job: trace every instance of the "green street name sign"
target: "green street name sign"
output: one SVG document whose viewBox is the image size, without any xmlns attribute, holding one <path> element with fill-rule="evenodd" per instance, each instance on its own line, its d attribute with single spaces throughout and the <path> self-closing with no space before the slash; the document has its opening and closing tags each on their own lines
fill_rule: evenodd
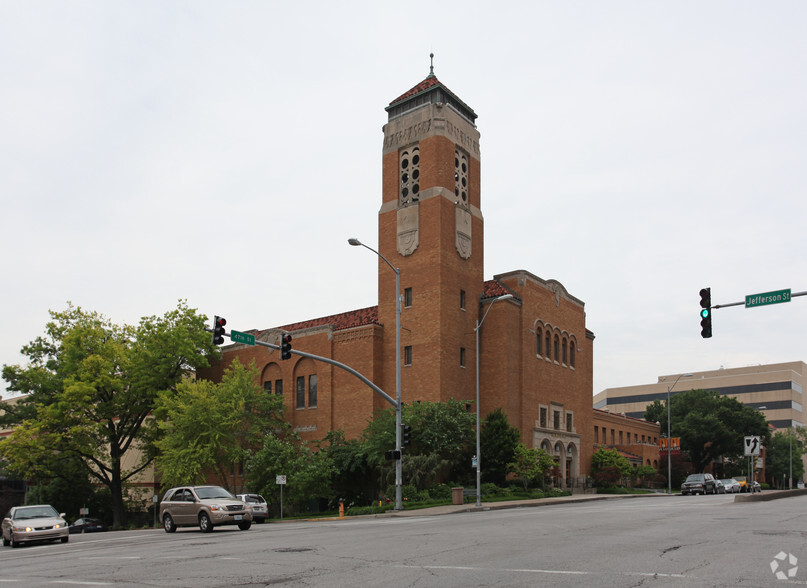
<svg viewBox="0 0 807 588">
<path fill-rule="evenodd" d="M 764 293 L 749 295 L 745 296 L 745 307 L 748 308 L 787 302 L 791 302 L 791 289 L 786 289 Z"/>
<path fill-rule="evenodd" d="M 248 345 L 255 345 L 255 339 L 254 335 L 232 330 L 230 334 L 230 338 L 232 342 L 245 344 Z"/>
</svg>

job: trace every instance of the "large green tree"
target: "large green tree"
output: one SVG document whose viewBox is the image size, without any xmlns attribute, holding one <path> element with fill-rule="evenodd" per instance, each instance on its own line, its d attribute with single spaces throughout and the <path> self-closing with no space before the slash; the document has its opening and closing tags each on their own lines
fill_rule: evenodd
<svg viewBox="0 0 807 588">
<path fill-rule="evenodd" d="M 402 421 L 411 426 L 411 447 L 404 448 L 403 469 L 404 484 L 410 484 L 420 489 L 432 486 L 441 478 L 451 478 L 458 481 L 471 478 L 471 456 L 475 446 L 475 415 L 467 410 L 464 403 L 453 400 L 445 402 L 425 402 L 403 406 Z M 394 481 L 394 462 L 385 461 L 385 452 L 395 448 L 395 420 L 393 408 L 377 412 L 366 428 L 362 436 L 368 463 L 380 471 L 380 486 L 385 487 Z"/>
<path fill-rule="evenodd" d="M 247 369 L 236 359 L 224 373 L 220 383 L 186 380 L 178 384 L 176 391 L 166 391 L 160 394 L 155 403 L 153 425 L 159 429 L 159 434 L 155 435 L 156 464 L 162 474 L 162 485 L 198 484 L 205 481 L 209 472 L 214 474 L 219 484 L 228 489 L 235 490 L 231 483 L 231 471 L 243 469 L 255 453 L 262 448 L 262 440 L 265 435 L 284 429 L 282 397 L 265 393 L 258 383 L 260 375 L 254 365 Z"/>
<path fill-rule="evenodd" d="M 516 449 L 520 441 L 520 431 L 509 424 L 507 417 L 501 408 L 497 409 L 488 414 L 481 430 L 480 439 L 482 460 L 481 465 L 483 481 L 502 485 L 506 483 L 508 472 L 508 465 L 514 461 Z"/>
<path fill-rule="evenodd" d="M 722 396 L 718 392 L 705 390 L 690 390 L 673 395 L 670 402 L 671 424 L 671 436 L 681 438 L 681 450 L 687 453 L 695 471 L 701 472 L 721 455 L 725 461 L 740 460 L 744 453 L 743 445 L 745 436 L 761 436 L 765 445 L 769 438 L 769 430 L 764 417 L 758 410 L 745 406 L 736 399 L 728 396 Z M 667 430 L 667 405 L 657 400 L 646 408 L 645 419 L 652 422 L 660 422 L 662 432 Z"/>
<path fill-rule="evenodd" d="M 786 429 L 780 430 L 773 434 L 765 449 L 765 455 L 766 473 L 778 486 L 789 488 L 788 479 L 792 473 L 794 488 L 796 480 L 802 479 L 804 472 L 804 466 L 802 460 L 805 434 L 805 430 L 802 426 L 795 429 Z"/>
<path fill-rule="evenodd" d="M 147 456 L 144 424 L 160 391 L 173 390 L 188 372 L 208 364 L 207 357 L 213 352 L 212 339 L 205 331 L 205 318 L 182 301 L 164 316 L 143 317 L 137 326 L 118 325 L 102 315 L 69 304 L 65 311 L 52 312 L 44 334 L 21 349 L 28 360 L 27 365 L 3 366 L 3 377 L 9 384 L 9 389 L 27 395 L 15 403 L 3 403 L 3 424 L 14 430 L 0 445 L 0 451 L 10 471 L 25 478 L 52 477 L 57 468 L 53 464 L 64 457 L 77 459 L 91 479 L 109 488 L 112 503 L 113 527 L 118 528 L 123 523 L 125 484 L 149 465 L 148 457 L 125 471 L 122 465 L 124 454 L 137 449 Z"/>
<path fill-rule="evenodd" d="M 543 475 L 553 467 L 555 463 L 552 457 L 545 450 L 537 448 L 528 448 L 521 443 L 518 443 L 515 448 L 513 461 L 507 465 L 508 472 L 513 473 L 522 484 L 526 492 L 530 483 L 535 483 L 543 480 Z"/>
</svg>

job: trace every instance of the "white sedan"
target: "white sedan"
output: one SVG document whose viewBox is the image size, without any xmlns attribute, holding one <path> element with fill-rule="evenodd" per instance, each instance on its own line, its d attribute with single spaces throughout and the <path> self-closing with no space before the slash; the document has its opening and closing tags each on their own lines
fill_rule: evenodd
<svg viewBox="0 0 807 588">
<path fill-rule="evenodd" d="M 740 493 L 741 487 L 739 483 L 735 479 L 732 478 L 728 479 L 720 479 L 725 488 L 725 493 Z"/>
</svg>

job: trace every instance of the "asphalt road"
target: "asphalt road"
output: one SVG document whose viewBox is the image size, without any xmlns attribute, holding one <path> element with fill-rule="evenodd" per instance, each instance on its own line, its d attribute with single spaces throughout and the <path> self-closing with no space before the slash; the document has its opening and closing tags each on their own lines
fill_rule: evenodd
<svg viewBox="0 0 807 588">
<path fill-rule="evenodd" d="M 248 531 L 222 527 L 207 535 L 189 528 L 170 535 L 161 530 L 114 532 L 71 536 L 70 542 L 0 549 L 0 586 L 41 587 L 66 586 L 240 587 L 289 586 L 419 586 L 430 587 L 479 586 L 774 586 L 807 585 L 807 495 L 769 501 L 735 502 L 733 496 L 654 496 L 644 498 L 599 500 L 430 516 L 413 512 L 401 517 L 368 517 L 255 525 Z"/>
</svg>

